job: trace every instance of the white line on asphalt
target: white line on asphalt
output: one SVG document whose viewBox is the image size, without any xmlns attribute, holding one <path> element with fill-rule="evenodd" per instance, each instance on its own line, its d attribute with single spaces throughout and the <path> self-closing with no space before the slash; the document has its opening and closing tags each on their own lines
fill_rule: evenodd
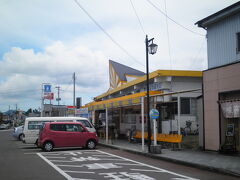
<svg viewBox="0 0 240 180">
<path fill-rule="evenodd" d="M 109 153 L 99 150 L 97 150 L 95 151 L 101 152 L 105 154 L 112 155 L 110 156 L 117 157 L 124 160 L 129 161 L 136 163 L 141 164 L 148 167 L 158 170 L 163 171 L 170 174 L 185 178 L 188 180 L 200 180 L 195 178 L 190 177 L 180 174 L 174 172 L 159 168 L 146 164 L 136 161 L 129 159 L 119 156 Z"/>
<path fill-rule="evenodd" d="M 100 159 L 103 160 L 107 160 L 111 161 L 115 160 L 118 161 L 127 161 L 123 159 Z"/>
<path fill-rule="evenodd" d="M 8 129 L 6 130 L 0 130 L 0 132 L 13 131 L 13 129 Z"/>
<path fill-rule="evenodd" d="M 129 169 L 135 171 L 139 171 L 152 172 L 164 172 L 166 171 L 158 170 L 153 170 L 139 169 Z"/>
<path fill-rule="evenodd" d="M 138 164 L 124 163 L 115 163 L 113 164 L 119 165 L 123 165 L 136 166 L 144 166 L 142 164 Z"/>
<path fill-rule="evenodd" d="M 95 174 L 95 172 L 91 172 L 83 171 L 65 171 L 63 172 L 72 173 L 80 173 L 91 174 Z"/>
<path fill-rule="evenodd" d="M 56 166 L 67 167 L 84 167 L 81 165 L 67 165 L 55 164 Z"/>
<path fill-rule="evenodd" d="M 69 180 L 70 180 L 74 179 L 58 167 L 56 166 L 46 158 L 39 153 L 37 153 L 37 155 L 47 162 L 50 166 L 51 166 L 66 178 Z"/>
<path fill-rule="evenodd" d="M 72 162 L 74 161 L 70 161 L 58 160 L 50 160 L 48 161 L 55 162 Z"/>
<path fill-rule="evenodd" d="M 98 154 L 96 155 L 92 155 L 90 156 L 99 157 L 112 157 L 108 155 L 102 155 Z"/>
<path fill-rule="evenodd" d="M 45 156 L 45 158 L 49 158 L 60 159 L 65 159 L 67 157 L 62 157 L 50 156 Z"/>
</svg>

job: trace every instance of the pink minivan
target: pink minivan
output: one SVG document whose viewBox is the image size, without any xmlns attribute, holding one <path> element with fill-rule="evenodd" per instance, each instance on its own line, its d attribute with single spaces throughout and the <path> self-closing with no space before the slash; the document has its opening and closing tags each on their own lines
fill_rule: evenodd
<svg viewBox="0 0 240 180">
<path fill-rule="evenodd" d="M 76 122 L 48 122 L 50 123 L 45 123 L 41 129 L 39 135 L 38 146 L 42 148 L 45 151 L 50 151 L 54 148 L 63 147 L 85 147 L 89 149 L 94 149 L 96 146 L 98 142 L 98 138 L 96 132 L 90 132 L 84 127 L 82 123 Z"/>
</svg>

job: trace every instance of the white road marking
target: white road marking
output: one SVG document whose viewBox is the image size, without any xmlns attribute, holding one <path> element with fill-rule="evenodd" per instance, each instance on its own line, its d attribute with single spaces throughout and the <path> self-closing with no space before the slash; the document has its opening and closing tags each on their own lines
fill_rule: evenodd
<svg viewBox="0 0 240 180">
<path fill-rule="evenodd" d="M 180 174 L 170 171 L 164 169 L 158 168 L 157 167 L 142 163 L 140 163 L 140 162 L 129 159 L 119 156 L 109 153 L 99 150 L 97 150 L 95 151 L 101 152 L 105 154 L 112 155 L 113 157 L 117 157 L 124 160 L 136 163 L 141 164 L 148 167 L 161 171 L 163 171 L 170 174 L 184 178 L 188 180 L 200 180 L 195 178 L 190 177 Z"/>
<path fill-rule="evenodd" d="M 91 153 L 99 153 L 99 158 L 101 154 L 106 155 L 113 158 L 102 159 L 100 160 L 123 161 L 133 162 L 131 163 L 120 163 L 122 162 L 117 163 L 117 162 L 113 164 L 119 165 L 123 165 L 140 166 L 144 166 L 152 169 L 128 169 L 134 171 L 135 171 L 163 173 L 164 173 L 170 174 L 178 177 L 174 178 L 170 178 L 173 180 L 198 180 L 198 179 L 190 177 L 180 174 L 170 171 L 160 168 L 129 159 L 116 155 L 99 150 L 94 150 L 96 151 L 91 151 Z M 52 163 L 55 162 L 73 162 L 73 161 L 53 160 L 46 159 L 50 157 L 47 155 L 54 155 L 50 153 L 35 153 L 44 160 L 56 170 L 65 177 L 70 180 L 75 179 L 86 180 L 90 180 L 88 179 L 74 178 L 67 174 L 68 173 L 85 174 L 89 173 L 90 174 L 95 174 L 95 172 L 89 171 L 77 171 L 65 170 L 65 171 L 59 168 L 60 167 L 75 167 L 80 168 L 85 166 L 87 165 L 74 165 L 56 164 Z M 79 153 L 77 152 L 59 152 L 57 153 L 59 156 L 66 155 L 66 156 L 69 155 L 77 154 Z M 82 151 L 78 154 L 80 155 L 81 153 L 85 155 L 89 153 L 86 151 Z M 47 156 L 42 156 L 45 155 Z M 119 159 L 114 159 L 117 158 Z"/>
<path fill-rule="evenodd" d="M 0 130 L 0 132 L 1 132 L 14 131 L 12 130 L 14 129 L 9 129 L 5 130 Z"/>
<path fill-rule="evenodd" d="M 91 172 L 83 171 L 65 171 L 63 172 L 74 173 L 82 173 L 87 174 L 85 173 L 90 174 L 95 174 L 95 172 Z"/>
<path fill-rule="evenodd" d="M 61 160 L 50 160 L 48 161 L 55 162 L 75 162 L 73 161 L 69 161 L 65 160 L 67 161 Z"/>
<path fill-rule="evenodd" d="M 63 157 L 51 156 L 46 156 L 44 157 L 48 158 L 61 159 L 65 159 L 67 157 Z"/>
<path fill-rule="evenodd" d="M 121 165 L 125 165 L 129 166 L 127 165 L 132 166 L 144 166 L 140 164 L 136 164 L 126 163 L 116 163 L 114 164 Z"/>
<path fill-rule="evenodd" d="M 67 165 L 55 164 L 56 166 L 65 167 L 84 167 L 81 165 Z"/>
<path fill-rule="evenodd" d="M 50 161 L 39 153 L 37 153 L 37 155 L 47 162 L 50 166 L 51 166 L 66 178 L 69 180 L 70 180 L 74 179 L 58 167 L 56 166 Z"/>
<path fill-rule="evenodd" d="M 130 169 L 134 171 L 139 171 L 152 172 L 167 172 L 165 171 L 157 170 L 153 170 L 139 169 Z"/>
</svg>

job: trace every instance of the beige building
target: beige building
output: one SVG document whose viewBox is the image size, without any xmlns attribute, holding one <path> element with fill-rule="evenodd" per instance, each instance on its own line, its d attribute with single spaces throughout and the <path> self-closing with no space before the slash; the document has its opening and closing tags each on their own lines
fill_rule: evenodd
<svg viewBox="0 0 240 180">
<path fill-rule="evenodd" d="M 196 23 L 198 26 L 207 30 L 208 62 L 208 67 L 209 69 L 203 72 L 203 86 L 204 108 L 204 118 L 203 129 L 204 131 L 203 144 L 206 150 L 220 151 L 230 153 L 240 151 L 240 1 L 220 11 L 201 20 Z"/>
</svg>

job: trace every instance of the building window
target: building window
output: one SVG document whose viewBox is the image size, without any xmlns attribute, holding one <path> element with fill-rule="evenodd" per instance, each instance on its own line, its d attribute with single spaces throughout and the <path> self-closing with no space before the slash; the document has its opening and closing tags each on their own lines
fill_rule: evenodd
<svg viewBox="0 0 240 180">
<path fill-rule="evenodd" d="M 240 53 L 240 32 L 238 32 L 237 35 L 237 47 L 236 50 L 237 48 L 237 53 Z"/>
<path fill-rule="evenodd" d="M 181 98 L 181 114 L 190 114 L 190 98 Z"/>
</svg>

